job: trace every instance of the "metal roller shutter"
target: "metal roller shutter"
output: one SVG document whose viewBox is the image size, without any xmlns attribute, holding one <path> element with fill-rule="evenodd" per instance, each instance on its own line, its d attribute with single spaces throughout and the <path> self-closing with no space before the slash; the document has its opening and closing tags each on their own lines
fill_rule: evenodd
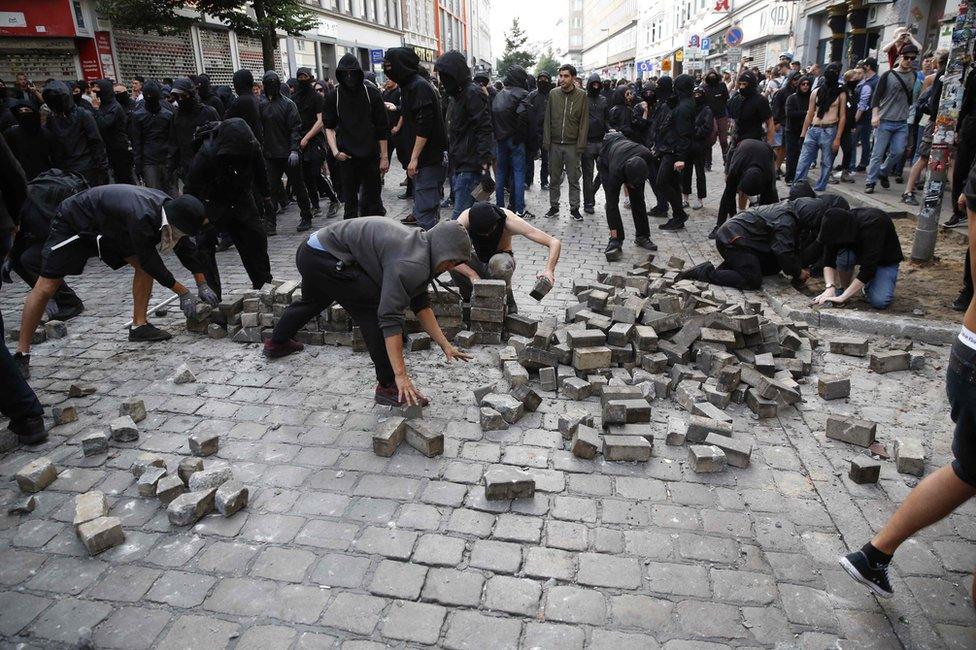
<svg viewBox="0 0 976 650">
<path fill-rule="evenodd" d="M 259 81 L 265 72 L 263 62 L 263 57 L 261 43 L 259 39 L 245 36 L 237 35 L 238 51 L 241 67 L 249 70 L 253 73 L 255 80 Z M 284 78 L 281 60 L 280 50 L 276 48 L 274 58 L 276 65 L 276 72 Z"/>
<path fill-rule="evenodd" d="M 750 67 L 758 67 L 760 71 L 765 72 L 766 66 L 766 52 L 767 50 L 765 42 L 761 44 L 755 45 L 750 48 L 750 54 L 753 58 L 753 61 Z"/>
<path fill-rule="evenodd" d="M 136 75 L 142 75 L 149 79 L 176 78 L 197 73 L 190 33 L 174 35 L 143 34 L 142 32 L 116 29 L 114 33 L 121 79 L 126 80 L 132 79 Z"/>
<path fill-rule="evenodd" d="M 12 85 L 17 73 L 25 72 L 39 90 L 46 79 L 51 78 L 65 81 L 78 79 L 78 74 L 75 63 L 75 48 L 72 39 L 34 38 L 0 38 L 0 79 L 4 80 L 8 85 Z"/>
<path fill-rule="evenodd" d="M 231 85 L 234 68 L 230 49 L 229 32 L 202 28 L 199 31 L 204 71 L 210 78 L 212 85 Z"/>
</svg>

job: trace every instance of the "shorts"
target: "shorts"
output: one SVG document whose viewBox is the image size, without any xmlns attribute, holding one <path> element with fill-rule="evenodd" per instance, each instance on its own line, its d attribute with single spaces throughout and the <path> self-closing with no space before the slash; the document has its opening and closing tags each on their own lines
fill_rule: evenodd
<svg viewBox="0 0 976 650">
<path fill-rule="evenodd" d="M 971 486 L 976 487 L 976 351 L 957 339 L 951 348 L 946 381 L 946 389 L 949 400 L 951 418 L 955 426 L 952 443 L 953 460 L 951 466 L 958 478 Z"/>
<path fill-rule="evenodd" d="M 42 249 L 41 278 L 59 279 L 69 275 L 81 275 L 88 260 L 93 257 L 100 257 L 111 269 L 116 270 L 126 265 L 125 257 L 127 256 L 117 245 L 103 237 L 97 240 L 89 236 L 82 237 L 61 246 L 57 246 L 78 235 L 75 231 L 56 216 L 51 223 L 49 235 Z"/>
<path fill-rule="evenodd" d="M 935 126 L 935 122 L 931 122 L 924 130 L 918 149 L 918 153 L 919 157 L 930 157 L 933 142 Z"/>
</svg>

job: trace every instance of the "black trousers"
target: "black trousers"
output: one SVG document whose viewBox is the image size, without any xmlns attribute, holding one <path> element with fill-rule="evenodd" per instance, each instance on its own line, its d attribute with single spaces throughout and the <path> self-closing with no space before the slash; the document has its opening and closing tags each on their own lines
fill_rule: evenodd
<svg viewBox="0 0 976 650">
<path fill-rule="evenodd" d="M 18 366 L 6 345 L 3 318 L 0 312 L 0 384 L 3 388 L 0 392 L 0 412 L 11 420 L 9 426 L 15 433 L 21 432 L 27 420 L 43 416 L 43 409 L 35 393 L 20 373 Z M 0 232 L 0 259 L 4 258 L 7 252 L 9 239 L 8 232 Z"/>
<path fill-rule="evenodd" d="M 604 184 L 604 191 L 606 199 L 606 210 L 608 229 L 616 231 L 618 240 L 625 241 L 625 233 L 622 218 L 619 207 L 621 184 Z M 628 192 L 635 229 L 636 238 L 649 238 L 650 234 L 644 194 L 644 185 L 642 184 L 639 188 L 629 189 Z M 601 169 L 601 176 L 605 173 Z"/>
<path fill-rule="evenodd" d="M 534 182 L 535 159 L 535 154 L 539 152 L 541 161 L 540 174 L 540 184 L 544 185 L 548 185 L 549 179 L 549 173 L 548 160 L 549 154 L 547 149 L 543 148 L 541 151 L 537 149 L 531 152 L 527 155 L 525 169 L 525 182 L 526 186 L 530 185 Z"/>
<path fill-rule="evenodd" d="M 45 241 L 32 239 L 18 239 L 11 250 L 10 257 L 13 269 L 23 281 L 33 288 L 39 278 L 42 262 L 42 252 Z M 81 300 L 64 280 L 55 293 L 53 299 L 60 309 L 83 304 Z"/>
<path fill-rule="evenodd" d="M 311 207 L 308 190 L 305 185 L 301 169 L 288 167 L 287 158 L 266 158 L 266 163 L 272 196 L 277 203 L 282 206 L 287 203 L 287 196 L 282 181 L 282 176 L 286 174 L 290 190 L 294 193 L 299 206 L 301 219 L 311 219 Z"/>
<path fill-rule="evenodd" d="M 956 200 L 963 191 L 971 168 L 976 158 L 976 141 L 976 135 L 963 134 L 957 141 L 957 146 L 951 182 L 951 203 L 953 207 L 953 212 L 965 215 L 957 206 Z"/>
<path fill-rule="evenodd" d="M 381 215 L 385 213 L 380 195 L 381 187 L 381 178 L 379 170 L 379 159 L 374 157 L 368 158 L 353 158 L 339 163 L 339 170 L 342 181 L 342 200 L 344 204 L 344 218 L 348 219 L 360 216 L 370 216 Z"/>
<path fill-rule="evenodd" d="M 135 184 L 133 168 L 134 159 L 132 153 L 127 150 L 109 150 L 107 153 L 109 164 L 112 171 L 113 182 L 117 184 Z"/>
<path fill-rule="evenodd" d="M 793 182 L 801 150 L 801 139 L 799 133 L 786 131 L 784 134 L 784 140 L 786 151 L 786 169 L 785 180 L 788 185 Z"/>
<path fill-rule="evenodd" d="M 780 268 L 772 254 L 765 255 L 747 248 L 723 244 L 717 241 L 716 246 L 724 261 L 710 274 L 709 283 L 740 289 L 760 289 L 763 277 L 777 272 Z"/>
<path fill-rule="evenodd" d="M 843 162 L 839 165 L 842 171 L 845 171 L 856 166 L 853 159 L 856 157 L 855 140 L 852 129 L 846 128 L 841 138 L 841 152 L 843 155 Z"/>
<path fill-rule="evenodd" d="M 726 220 L 738 213 L 738 177 L 733 178 L 727 178 L 725 188 L 720 201 L 720 206 L 717 218 L 717 226 L 721 226 Z M 773 180 L 763 189 L 759 196 L 759 205 L 768 205 L 776 203 L 779 201 L 775 180 Z"/>
<path fill-rule="evenodd" d="M 339 162 L 332 154 L 330 149 L 326 146 L 325 157 L 325 163 L 328 170 L 329 176 L 331 183 L 329 190 L 325 190 L 331 201 L 339 202 L 343 192 L 342 187 L 341 176 L 339 170 Z M 321 172 L 317 175 L 321 178 Z"/>
<path fill-rule="evenodd" d="M 197 237 L 197 245 L 204 267 L 204 274 L 208 284 L 220 297 L 222 293 L 219 269 L 216 258 L 216 249 L 218 241 L 218 231 L 229 236 L 237 250 L 254 289 L 258 289 L 273 279 L 268 251 L 268 241 L 258 211 L 251 194 L 248 192 L 229 203 L 210 205 L 210 217 L 216 225 L 206 229 Z"/>
<path fill-rule="evenodd" d="M 328 253 L 314 249 L 303 242 L 296 253 L 296 265 L 302 280 L 302 300 L 291 303 L 285 310 L 274 329 L 271 337 L 274 342 L 281 343 L 293 338 L 302 327 L 334 303 L 339 303 L 359 327 L 374 365 L 378 382 L 386 387 L 395 383 L 394 373 L 386 351 L 385 339 L 378 323 L 377 312 L 380 296 L 380 288 L 357 266 L 347 267 L 337 270 L 336 266 L 339 260 Z"/>
<path fill-rule="evenodd" d="M 599 185 L 599 175 L 594 178 L 596 164 L 599 154 L 592 154 L 584 153 L 581 157 L 582 181 L 583 202 L 584 207 L 593 208 L 595 205 L 595 195 Z"/>
<path fill-rule="evenodd" d="M 696 177 L 696 183 L 697 195 L 699 199 L 703 199 L 707 197 L 705 170 L 706 152 L 692 149 L 689 154 L 689 157 L 682 172 L 682 194 L 687 195 L 691 195 L 692 183 L 692 172 Z"/>
<path fill-rule="evenodd" d="M 681 172 L 674 171 L 674 164 L 678 161 L 678 157 L 672 154 L 664 154 L 660 159 L 657 181 L 658 189 L 663 199 L 671 206 L 672 216 L 679 219 L 687 219 L 687 215 L 682 207 L 681 184 Z"/>
<path fill-rule="evenodd" d="M 668 210 L 668 202 L 664 194 L 662 193 L 658 184 L 658 177 L 660 169 L 660 159 L 656 157 L 652 157 L 652 161 L 648 166 L 648 180 L 656 200 L 656 204 L 654 210 L 657 212 L 666 214 Z"/>
</svg>

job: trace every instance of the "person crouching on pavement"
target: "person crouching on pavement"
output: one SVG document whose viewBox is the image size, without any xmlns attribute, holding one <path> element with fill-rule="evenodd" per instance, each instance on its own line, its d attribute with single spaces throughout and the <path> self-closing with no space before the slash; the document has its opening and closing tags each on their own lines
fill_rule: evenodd
<svg viewBox="0 0 976 650">
<path fill-rule="evenodd" d="M 189 194 L 174 199 L 162 191 L 125 184 L 113 184 L 85 190 L 63 201 L 50 227 L 50 233 L 43 249 L 40 276 L 25 302 L 16 357 L 25 378 L 29 377 L 29 358 L 31 341 L 47 304 L 67 275 L 81 275 L 89 258 L 98 256 L 114 271 L 128 264 L 134 269 L 132 284 L 133 308 L 133 323 L 128 332 L 129 341 L 152 342 L 170 339 L 172 335 L 148 323 L 147 310 L 154 280 L 179 295 L 181 308 L 188 317 L 196 313 L 196 300 L 165 266 L 159 253 L 172 250 L 196 280 L 199 299 L 214 307 L 220 301 L 204 279 L 202 262 L 190 237 L 198 234 L 207 221 L 203 203 Z"/>
<path fill-rule="evenodd" d="M 546 268 L 538 273 L 537 277 L 546 277 L 552 285 L 556 284 L 554 273 L 561 251 L 561 241 L 530 224 L 513 211 L 485 202 L 478 202 L 460 214 L 457 220 L 468 232 L 472 243 L 473 251 L 470 261 L 458 265 L 451 273 L 464 301 L 470 302 L 473 280 L 484 279 L 500 279 L 506 281 L 508 296 L 507 313 L 518 313 L 511 287 L 511 281 L 516 265 L 512 249 L 512 239 L 514 235 L 520 235 L 550 250 Z"/>
<path fill-rule="evenodd" d="M 658 248 L 651 239 L 644 196 L 645 183 L 654 160 L 649 149 L 627 138 L 620 132 L 611 132 L 604 137 L 598 161 L 599 176 L 603 185 L 606 202 L 606 212 L 610 238 L 604 254 L 610 254 L 621 250 L 624 239 L 623 224 L 619 207 L 619 197 L 622 188 L 626 185 L 636 232 L 635 245 L 654 252 Z"/>
<path fill-rule="evenodd" d="M 443 350 L 448 361 L 456 359 L 467 361 L 470 356 L 454 347 L 445 337 L 429 304 L 427 286 L 437 276 L 469 261 L 471 241 L 464 227 L 453 221 L 439 223 L 428 231 L 409 227 L 382 217 L 362 217 L 333 224 L 314 232 L 299 248 L 295 261 L 302 280 L 302 298 L 286 307 L 264 348 L 264 355 L 273 359 L 301 351 L 305 346 L 292 338 L 306 323 L 337 301 L 360 328 L 375 369 L 378 382 L 375 392 L 375 403 L 391 406 L 425 404 L 429 402 L 414 385 L 407 371 L 403 354 L 404 312 L 409 308 L 415 313 L 422 327 Z"/>
</svg>

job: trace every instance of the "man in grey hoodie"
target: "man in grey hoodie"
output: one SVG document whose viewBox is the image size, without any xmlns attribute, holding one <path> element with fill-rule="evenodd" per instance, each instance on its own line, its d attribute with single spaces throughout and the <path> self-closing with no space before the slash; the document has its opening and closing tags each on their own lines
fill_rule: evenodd
<svg viewBox="0 0 976 650">
<path fill-rule="evenodd" d="M 382 217 L 363 217 L 330 225 L 313 233 L 299 248 L 296 263 L 302 279 L 302 299 L 290 304 L 279 320 L 264 348 L 267 358 L 279 358 L 302 350 L 304 346 L 292 337 L 309 321 L 337 301 L 360 328 L 375 369 L 378 382 L 375 392 L 375 403 L 386 405 L 427 404 L 426 398 L 414 387 L 406 369 L 403 357 L 404 312 L 409 308 L 416 314 L 422 327 L 443 350 L 449 362 L 454 359 L 466 361 L 471 357 L 453 346 L 441 331 L 428 300 L 427 285 L 437 276 L 470 259 L 471 241 L 464 227 L 455 221 L 440 222 L 429 230 L 412 228 Z"/>
</svg>

